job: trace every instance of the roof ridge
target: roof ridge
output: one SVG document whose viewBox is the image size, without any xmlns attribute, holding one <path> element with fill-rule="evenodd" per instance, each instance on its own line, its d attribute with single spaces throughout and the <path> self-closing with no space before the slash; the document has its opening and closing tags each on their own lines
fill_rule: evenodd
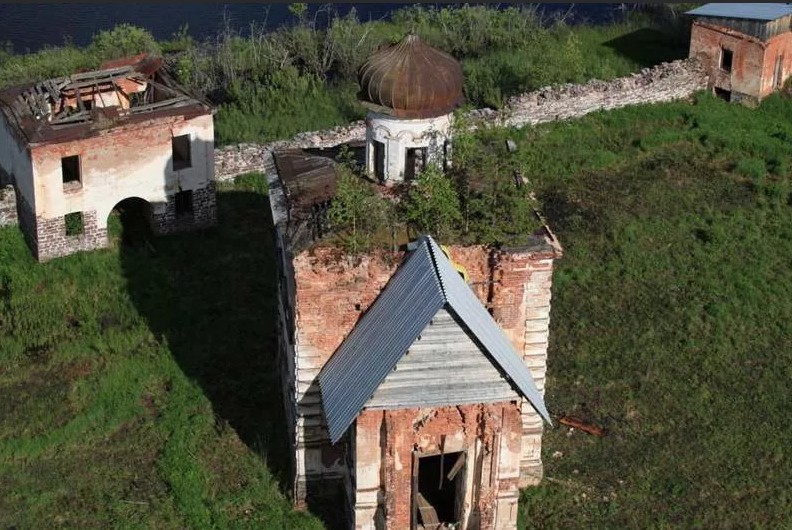
<svg viewBox="0 0 792 530">
<path fill-rule="evenodd" d="M 449 303 L 449 300 L 446 286 L 444 282 L 442 274 L 440 272 L 434 248 L 437 244 L 430 235 L 426 234 L 420 237 L 426 243 L 433 268 L 435 274 L 439 283 L 440 287 L 445 303 Z"/>
</svg>

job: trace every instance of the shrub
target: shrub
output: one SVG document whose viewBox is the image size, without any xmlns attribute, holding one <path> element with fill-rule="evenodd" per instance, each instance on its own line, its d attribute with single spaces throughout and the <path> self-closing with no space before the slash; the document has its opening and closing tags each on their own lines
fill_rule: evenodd
<svg viewBox="0 0 792 530">
<path fill-rule="evenodd" d="M 384 226 L 388 225 L 389 201 L 381 197 L 361 178 L 341 163 L 338 167 L 339 175 L 336 194 L 328 211 L 328 217 L 346 250 L 352 253 L 367 249 L 371 242 L 372 236 L 376 231 Z"/>
<path fill-rule="evenodd" d="M 460 207 L 459 198 L 452 179 L 445 175 L 436 166 L 429 166 L 418 176 L 414 185 L 410 188 L 403 207 L 405 219 L 419 231 L 433 233 L 441 239 L 448 235 L 456 225 L 460 222 L 462 217 Z"/>
<path fill-rule="evenodd" d="M 148 30 L 124 23 L 116 26 L 110 30 L 101 31 L 94 36 L 86 51 L 98 63 L 105 61 L 131 56 L 145 52 L 160 55 L 162 49 Z"/>
</svg>

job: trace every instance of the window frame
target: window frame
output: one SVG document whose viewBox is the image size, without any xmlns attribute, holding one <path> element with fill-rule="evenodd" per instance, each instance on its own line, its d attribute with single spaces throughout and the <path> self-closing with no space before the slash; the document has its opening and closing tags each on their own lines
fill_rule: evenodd
<svg viewBox="0 0 792 530">
<path fill-rule="evenodd" d="M 171 159 L 173 172 L 192 168 L 192 139 L 190 134 L 182 134 L 184 135 L 172 136 L 171 143 Z M 176 144 L 180 142 L 186 142 L 186 151 L 184 151 Z M 179 156 L 177 157 L 177 152 Z"/>
</svg>

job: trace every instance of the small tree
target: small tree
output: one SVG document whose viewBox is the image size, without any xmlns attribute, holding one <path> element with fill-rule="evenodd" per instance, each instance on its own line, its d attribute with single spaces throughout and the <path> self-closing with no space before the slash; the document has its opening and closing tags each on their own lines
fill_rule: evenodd
<svg viewBox="0 0 792 530">
<path fill-rule="evenodd" d="M 452 179 L 446 176 L 435 166 L 429 165 L 417 178 L 415 184 L 410 189 L 404 203 L 404 211 L 406 219 L 418 230 L 422 232 L 433 232 L 439 237 L 444 237 L 448 235 L 462 218 L 459 198 Z"/>
<path fill-rule="evenodd" d="M 338 168 L 339 174 L 336 194 L 332 201 L 328 213 L 329 219 L 348 251 L 355 253 L 368 247 L 372 234 L 379 228 L 388 224 L 388 201 L 377 194 L 361 177 L 357 175 L 347 166 L 340 164 Z"/>
<path fill-rule="evenodd" d="M 150 32 L 145 29 L 124 23 L 116 26 L 110 30 L 101 31 L 94 36 L 87 50 L 90 55 L 98 62 L 122 58 L 145 52 L 157 55 L 161 54 L 161 48 Z"/>
</svg>

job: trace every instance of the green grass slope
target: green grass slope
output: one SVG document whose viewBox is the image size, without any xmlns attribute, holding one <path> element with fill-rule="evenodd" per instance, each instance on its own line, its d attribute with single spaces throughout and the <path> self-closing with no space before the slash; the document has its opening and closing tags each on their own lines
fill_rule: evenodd
<svg viewBox="0 0 792 530">
<path fill-rule="evenodd" d="M 695 101 L 629 108 L 531 128 L 480 133 L 515 139 L 519 149 L 498 161 L 519 167 L 529 179 L 566 252 L 555 275 L 546 403 L 556 417 L 573 414 L 607 429 L 601 439 L 559 426 L 549 429 L 543 442 L 546 480 L 522 493 L 519 524 L 524 528 L 663 528 L 784 527 L 792 510 L 788 445 L 792 430 L 785 417 L 792 366 L 792 216 L 789 167 L 792 160 L 792 100 L 775 95 L 754 111 L 701 95 Z M 0 230 L 0 512 L 0 526 L 23 528 L 317 528 L 322 525 L 308 514 L 295 513 L 278 489 L 285 476 L 285 431 L 274 357 L 273 260 L 267 202 L 261 187 L 249 179 L 244 186 L 219 193 L 220 226 L 207 232 L 155 239 L 151 247 L 110 249 L 36 265 L 15 228 Z"/>
</svg>

